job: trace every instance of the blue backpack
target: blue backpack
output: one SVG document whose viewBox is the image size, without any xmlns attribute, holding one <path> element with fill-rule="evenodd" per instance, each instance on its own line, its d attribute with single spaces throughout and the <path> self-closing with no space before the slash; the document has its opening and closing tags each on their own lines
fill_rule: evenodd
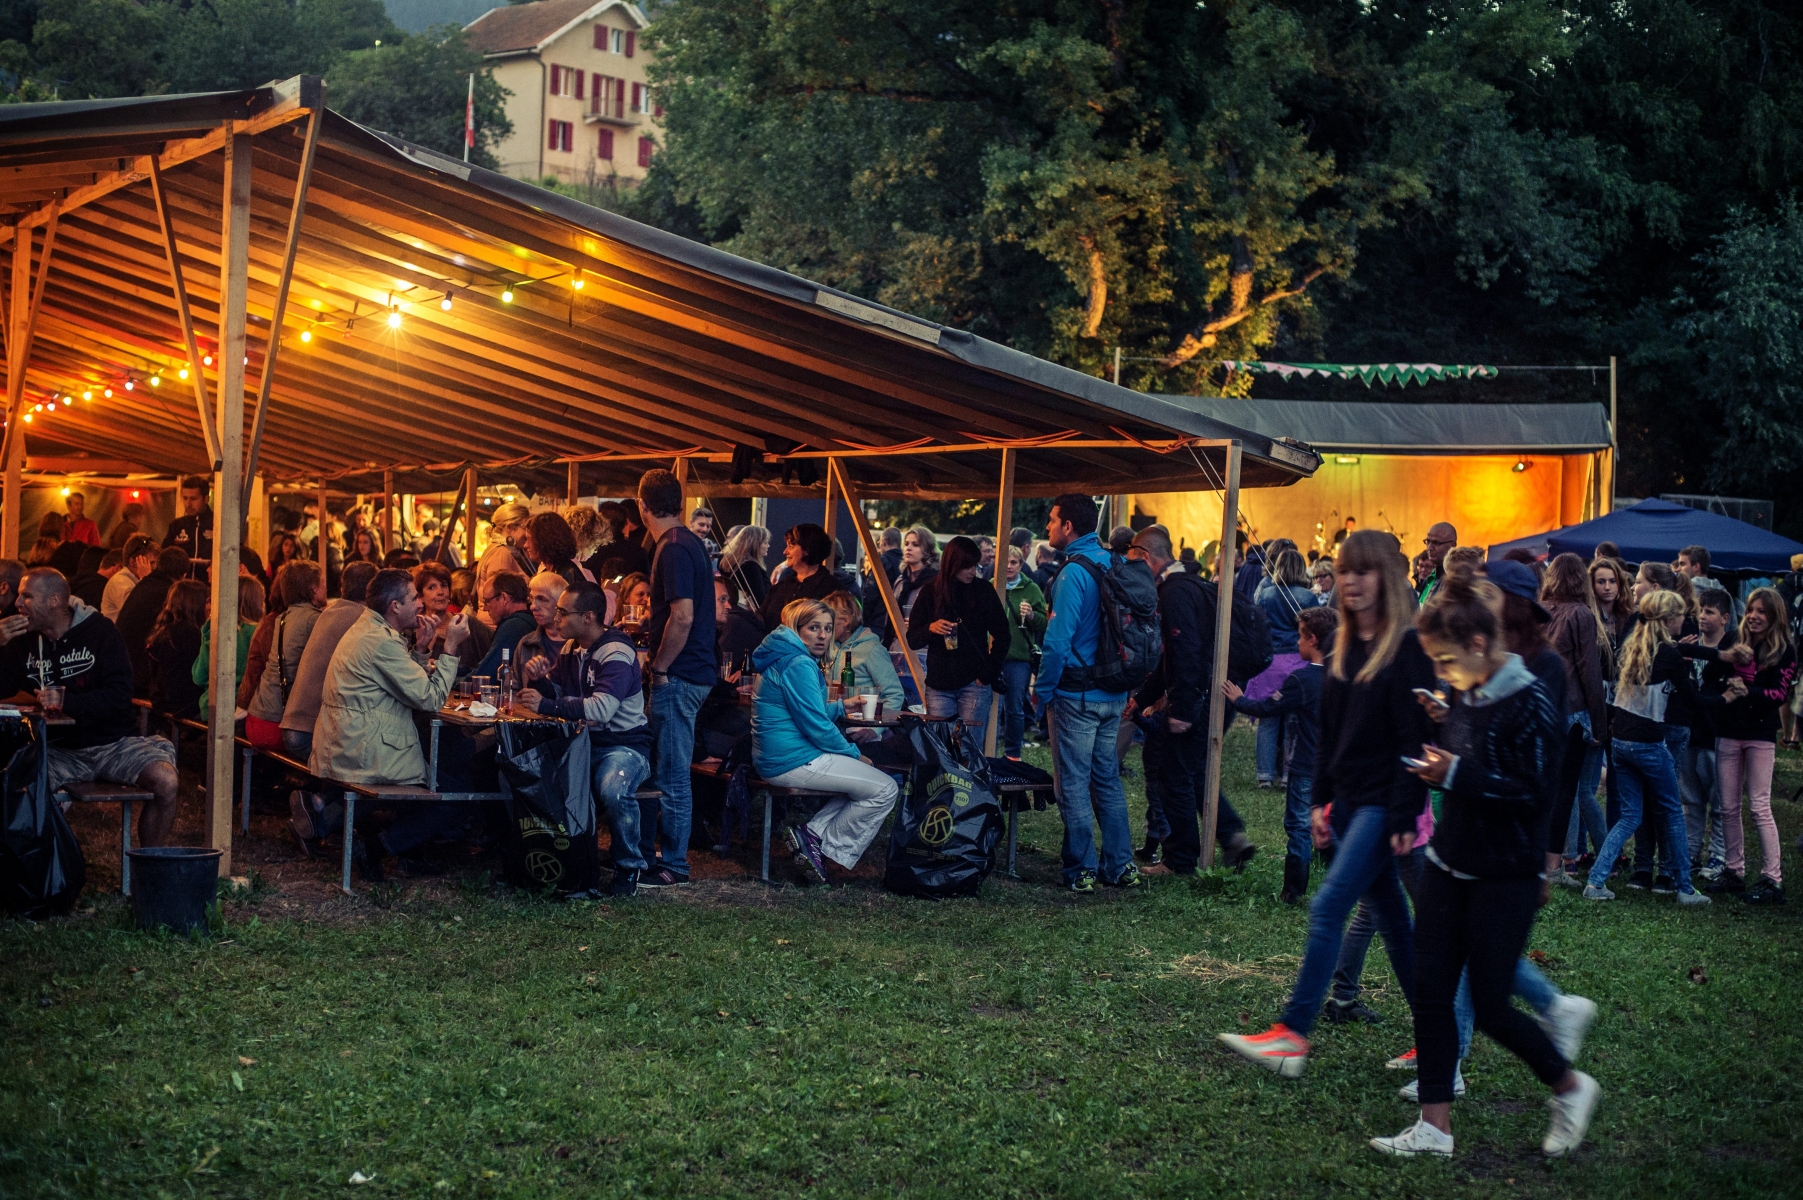
<svg viewBox="0 0 1803 1200">
<path fill-rule="evenodd" d="M 1146 681 L 1162 660 L 1163 638 L 1158 616 L 1157 585 L 1148 565 L 1144 561 L 1128 560 L 1112 554 L 1107 570 L 1078 555 L 1067 559 L 1066 570 L 1075 565 L 1088 572 L 1097 585 L 1099 620 L 1094 664 L 1066 667 L 1059 682 L 1059 688 L 1077 691 L 1096 690 L 1112 693 L 1137 691 Z"/>
</svg>

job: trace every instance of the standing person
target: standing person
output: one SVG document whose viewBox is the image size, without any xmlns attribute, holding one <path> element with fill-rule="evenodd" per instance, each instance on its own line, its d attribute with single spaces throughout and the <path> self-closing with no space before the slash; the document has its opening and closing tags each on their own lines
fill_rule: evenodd
<svg viewBox="0 0 1803 1200">
<path fill-rule="evenodd" d="M 162 544 L 166 548 L 179 548 L 187 554 L 193 577 L 204 581 L 209 579 L 215 529 L 214 515 L 208 504 L 210 481 L 206 476 L 186 476 L 180 481 L 179 494 L 182 515 L 171 523 Z"/>
<path fill-rule="evenodd" d="M 66 500 L 67 515 L 63 535 L 64 541 L 98 547 L 102 544 L 97 524 L 85 515 L 85 497 L 82 492 L 71 490 Z"/>
<path fill-rule="evenodd" d="M 575 537 L 568 523 L 556 512 L 547 511 L 534 514 L 524 527 L 523 536 L 516 531 L 516 542 L 528 558 L 536 562 L 540 570 L 547 570 L 562 576 L 571 587 L 580 582 L 594 582 L 586 569 L 576 562 L 577 547 Z"/>
<path fill-rule="evenodd" d="M 649 644 L 650 728 L 654 743 L 655 786 L 662 792 L 658 856 L 640 877 L 641 885 L 653 887 L 687 884 L 691 875 L 687 855 L 693 808 L 689 769 L 693 756 L 695 719 L 717 679 L 712 566 L 699 539 L 684 525 L 682 484 L 667 470 L 646 471 L 639 483 L 639 504 L 656 547 L 651 566 L 651 618 L 644 628 Z"/>
<path fill-rule="evenodd" d="M 1791 635 L 1794 644 L 1803 641 L 1803 595 L 1803 553 L 1790 558 L 1791 572 L 1778 582 L 1776 589 L 1790 616 Z M 1803 682 L 1793 689 L 1793 700 L 1780 708 L 1780 715 L 1783 746 L 1792 749 L 1799 748 L 1797 719 L 1803 718 Z M 1797 844 L 1803 850 L 1803 838 Z"/>
<path fill-rule="evenodd" d="M 900 565 L 892 580 L 894 597 L 904 625 L 903 629 L 890 631 L 890 651 L 909 702 L 924 704 L 924 699 L 916 694 L 913 677 L 906 665 L 906 655 L 916 654 L 921 673 L 926 673 L 925 657 L 906 645 L 910 614 L 922 591 L 936 580 L 940 554 L 936 536 L 923 526 L 915 525 L 902 535 Z"/>
<path fill-rule="evenodd" d="M 576 560 L 599 584 L 602 578 L 598 571 L 601 564 L 599 551 L 607 531 L 605 523 L 595 507 L 579 504 L 572 504 L 561 508 L 560 513 L 570 528 L 576 544 Z M 491 525 L 491 548 L 494 535 Z"/>
<path fill-rule="evenodd" d="M 1127 692 L 1106 692 L 1091 686 L 1102 615 L 1097 583 L 1086 569 L 1062 570 L 1055 581 L 1035 693 L 1048 716 L 1055 770 L 1055 790 L 1065 828 L 1062 851 L 1062 878 L 1067 889 L 1080 894 L 1094 893 L 1098 878 L 1109 887 L 1138 887 L 1141 875 L 1132 857 L 1131 835 L 1115 740 L 1128 698 Z M 1047 539 L 1053 547 L 1106 571 L 1113 559 L 1096 538 L 1097 510 L 1093 499 L 1082 493 L 1065 493 L 1054 499 L 1048 518 Z M 1100 827 L 1102 845 L 1099 859 L 1093 830 Z"/>
<path fill-rule="evenodd" d="M 99 607 L 102 615 L 113 621 L 117 620 L 121 607 L 141 579 L 155 570 L 158 556 L 158 548 L 153 538 L 137 533 L 126 541 L 122 553 L 123 565 L 108 581 Z"/>
<path fill-rule="evenodd" d="M 1201 855 L 1199 814 L 1206 802 L 1205 792 L 1209 750 L 1217 593 L 1215 585 L 1189 573 L 1175 560 L 1167 529 L 1155 524 L 1138 532 L 1131 548 L 1158 580 L 1158 603 L 1163 649 L 1159 664 L 1126 709 L 1127 720 L 1143 712 L 1151 718 L 1143 754 L 1149 795 L 1156 794 L 1163 816 L 1162 863 L 1173 874 L 1194 875 Z M 1216 840 L 1222 850 L 1221 864 L 1241 871 L 1258 849 L 1249 840 L 1242 820 L 1224 794 L 1218 795 Z M 1149 838 L 1145 860 L 1153 860 L 1158 847 Z"/>
<path fill-rule="evenodd" d="M 1722 653 L 1740 644 L 1731 622 L 1733 603 L 1727 592 L 1719 587 L 1698 587 L 1699 627 L 1696 649 L 1716 652 L 1715 658 L 1691 657 L 1692 651 L 1681 644 L 1691 667 L 1696 688 L 1696 702 L 1692 705 L 1690 738 L 1685 758 L 1677 765 L 1693 874 L 1713 884 L 1725 872 L 1726 856 L 1722 801 L 1718 772 L 1719 711 L 1727 701 L 1730 682 L 1736 680 L 1735 664 Z M 1744 680 L 1738 680 L 1737 696 L 1744 687 Z"/>
<path fill-rule="evenodd" d="M 1419 600 L 1425 605 L 1437 588 L 1443 575 L 1444 561 L 1447 553 L 1459 543 L 1455 527 L 1446 522 L 1437 522 L 1431 526 L 1424 539 L 1425 569 L 1420 587 Z"/>
<path fill-rule="evenodd" d="M 1583 896 L 1594 901 L 1614 900 L 1615 894 L 1607 888 L 1608 877 L 1628 840 L 1642 824 L 1644 810 L 1656 808 L 1666 831 L 1669 868 L 1673 870 L 1680 905 L 1707 905 L 1710 899 L 1692 887 L 1675 765 L 1666 743 L 1666 710 L 1675 683 L 1690 681 L 1674 639 L 1685 620 L 1685 601 L 1676 593 L 1660 589 L 1646 594 L 1639 604 L 1639 619 L 1622 649 L 1616 693 L 1611 710 L 1611 769 L 1618 777 L 1620 819 L 1612 826 L 1590 872 Z"/>
<path fill-rule="evenodd" d="M 763 526 L 747 525 L 741 527 L 728 538 L 719 556 L 719 575 L 726 584 L 730 601 L 734 606 L 756 613 L 760 611 L 770 589 L 769 574 L 764 561 L 770 542 L 770 531 Z"/>
<path fill-rule="evenodd" d="M 1221 1034 L 1220 1039 L 1236 1052 L 1290 1079 L 1302 1076 L 1309 1050 L 1308 1036 L 1317 1020 L 1338 958 L 1346 919 L 1357 902 L 1364 899 L 1376 917 L 1394 973 L 1412 1007 L 1415 979 L 1411 921 L 1396 859 L 1413 851 L 1418 819 L 1426 804 L 1426 787 L 1402 767 L 1401 758 L 1420 758 L 1429 723 L 1412 690 L 1434 687 L 1433 666 L 1423 652 L 1413 623 L 1415 600 L 1400 545 L 1390 533 L 1362 529 L 1347 538 L 1336 561 L 1336 588 L 1340 624 L 1320 700 L 1320 746 L 1310 817 L 1313 845 L 1323 849 L 1337 840 L 1338 847 L 1324 882 L 1311 903 L 1309 940 L 1290 1000 L 1279 1022 L 1260 1035 Z"/>
<path fill-rule="evenodd" d="M 133 667 L 136 693 L 144 698 L 149 696 L 151 666 L 147 651 L 151 633 L 169 591 L 175 582 L 189 577 L 190 562 L 187 554 L 177 546 L 163 548 L 158 555 L 156 568 L 138 582 L 121 606 L 117 620 L 118 631 L 125 641 Z"/>
<path fill-rule="evenodd" d="M 590 738 L 591 785 L 597 809 L 604 814 L 610 829 L 610 865 L 614 873 L 606 894 L 615 897 L 633 897 L 647 863 L 641 846 L 640 809 L 635 793 L 650 772 L 651 742 L 636 648 L 629 635 L 608 621 L 608 600 L 601 588 L 587 580 L 571 585 L 561 596 L 557 609 L 558 633 L 567 640 L 555 663 L 547 669 L 536 663 L 530 676 L 544 679 L 522 690 L 517 700 L 530 712 L 584 722 Z"/>
<path fill-rule="evenodd" d="M 1224 693 L 1236 710 L 1259 719 L 1281 719 L 1286 722 L 1284 742 L 1288 755 L 1284 827 L 1287 841 L 1281 901 L 1293 905 L 1307 895 L 1312 855 L 1310 827 L 1312 792 L 1318 758 L 1320 696 L 1325 673 L 1322 664 L 1332 650 L 1339 614 L 1332 607 L 1316 607 L 1304 611 L 1299 615 L 1298 648 L 1303 665 L 1290 672 L 1278 690 L 1260 701 L 1249 700 L 1233 681 L 1224 681 Z"/>
<path fill-rule="evenodd" d="M 835 724 L 845 716 L 842 701 L 828 701 L 821 663 L 830 654 L 835 623 L 834 609 L 822 602 L 803 599 L 791 602 L 782 613 L 782 624 L 768 635 L 752 656 L 752 669 L 761 675 L 752 723 L 754 767 L 762 779 L 777 786 L 838 793 L 804 827 L 786 826 L 784 832 L 798 869 L 809 882 L 828 882 L 827 860 L 852 871 L 880 829 L 899 793 L 895 781 L 864 758 Z"/>
<path fill-rule="evenodd" d="M 861 564 L 864 577 L 861 591 L 863 608 L 866 614 L 866 626 L 880 639 L 887 640 L 888 618 L 877 581 L 877 571 L 881 571 L 885 579 L 894 580 L 902 562 L 902 530 L 890 525 L 879 531 L 875 538 L 879 552 L 875 561 L 867 559 Z"/>
<path fill-rule="evenodd" d="M 286 754 L 303 762 L 310 757 L 314 731 L 320 710 L 326 674 L 336 648 L 346 633 L 367 610 L 368 588 L 380 569 L 369 563 L 347 564 L 341 580 L 341 596 L 330 601 L 314 623 L 290 682 L 280 721 L 281 746 Z M 342 822 L 342 800 L 297 790 L 290 792 L 291 826 L 305 852 L 311 856 L 318 840 L 325 837 Z"/>
<path fill-rule="evenodd" d="M 981 730 L 987 723 L 991 691 L 1004 692 L 1008 684 L 1001 671 L 1012 643 L 1012 629 L 993 585 L 976 578 L 980 560 L 979 546 L 966 536 L 953 537 L 943 549 L 939 572 L 932 586 L 922 590 L 909 616 L 908 643 L 911 648 L 927 650 L 927 716 L 958 718 L 963 737 L 980 752 Z"/>
<path fill-rule="evenodd" d="M 698 506 L 689 516 L 688 524 L 690 531 L 696 535 L 709 555 L 711 561 L 717 561 L 722 551 L 722 546 L 715 536 L 717 518 L 713 510 L 705 506 Z"/>
<path fill-rule="evenodd" d="M 113 529 L 107 540 L 107 548 L 112 549 L 123 549 L 127 541 L 133 536 L 139 534 L 147 513 L 146 506 L 139 501 L 128 502 L 122 509 L 120 522 Z"/>
<path fill-rule="evenodd" d="M 72 604 L 65 579 L 52 569 L 29 570 L 20 582 L 16 612 L 0 621 L 6 649 L 0 652 L 0 694 L 9 696 L 51 685 L 65 688 L 63 710 L 75 723 L 49 733 L 48 784 L 53 793 L 74 782 L 101 781 L 139 787 L 154 794 L 141 813 L 138 829 L 139 845 L 156 846 L 167 844 L 177 815 L 178 780 L 174 747 L 166 738 L 134 736 L 138 723 L 132 700 L 132 664 L 115 625 L 78 600 Z"/>
<path fill-rule="evenodd" d="M 361 561 L 379 565 L 384 557 L 378 544 L 375 533 L 372 529 L 365 527 L 356 529 L 348 535 L 351 545 L 346 561 L 350 562 Z"/>
<path fill-rule="evenodd" d="M 1601 815 L 1595 800 L 1603 763 L 1603 741 L 1607 734 L 1605 673 L 1603 663 L 1605 630 L 1592 593 L 1589 576 L 1577 555 L 1565 553 L 1553 557 L 1541 590 L 1541 601 L 1550 617 L 1546 638 L 1566 668 L 1564 745 L 1561 757 L 1561 772 L 1550 825 L 1562 848 L 1573 809 L 1587 817 Z M 1548 860 L 1547 868 L 1551 881 L 1578 887 L 1582 882 L 1566 873 L 1562 861 Z M 1606 832 L 1591 827 L 1591 836 L 1599 845 Z"/>
<path fill-rule="evenodd" d="M 783 560 L 786 570 L 778 581 L 772 584 L 761 606 L 760 614 L 767 632 L 772 631 L 782 623 L 781 614 L 788 604 L 797 599 L 820 600 L 840 587 L 828 563 L 835 550 L 833 541 L 820 525 L 803 522 L 786 531 Z"/>
<path fill-rule="evenodd" d="M 66 580 L 72 579 L 78 573 L 82 556 L 87 547 L 86 543 L 70 540 L 65 536 L 66 518 L 61 513 L 48 513 L 41 519 L 39 546 L 49 550 L 49 557 L 44 561 L 64 575 Z M 47 538 L 53 533 L 56 540 L 46 547 Z"/>
<path fill-rule="evenodd" d="M 1721 709 L 1717 720 L 1717 771 L 1722 794 L 1727 867 L 1711 891 L 1739 891 L 1746 870 L 1740 800 L 1744 786 L 1761 846 L 1761 877 L 1742 897 L 1750 904 L 1783 904 L 1781 845 L 1772 813 L 1771 789 L 1779 711 L 1797 680 L 1799 655 L 1790 633 L 1784 602 L 1775 589 L 1761 586 L 1749 595 L 1739 629 L 1739 640 L 1751 654 L 1750 661 L 1735 668 L 1742 685 L 1736 697 Z"/>
<path fill-rule="evenodd" d="M 997 559 L 997 553 L 994 538 L 984 535 L 975 539 L 979 550 L 979 561 L 977 569 L 977 578 L 993 583 L 995 566 Z"/>
<path fill-rule="evenodd" d="M 1002 670 L 1007 689 L 1001 691 L 1003 756 L 1018 761 L 1022 753 L 1033 663 L 1046 627 L 1047 607 L 1043 592 L 1023 569 L 1025 549 L 1011 543 L 1008 549 L 1006 572 L 1007 600 L 1005 607 L 1011 630 L 1009 652 Z"/>
<path fill-rule="evenodd" d="M 1670 859 L 1675 851 L 1665 842 L 1666 823 L 1643 820 L 1634 837 L 1633 865 L 1627 887 L 1636 890 L 1652 890 L 1659 894 L 1672 894 Z M 1675 592 L 1684 602 L 1684 616 L 1680 628 L 1672 633 L 1673 640 L 1691 641 L 1699 631 L 1698 608 L 1690 576 L 1675 571 L 1664 563 L 1642 562 L 1632 584 L 1631 597 L 1636 604 L 1656 589 Z M 1688 668 L 1673 679 L 1664 720 L 1667 746 L 1672 756 L 1674 772 L 1684 755 L 1680 742 L 1687 740 L 1694 692 Z M 1618 773 L 1611 770 L 1611 824 L 1620 818 Z"/>
<path fill-rule="evenodd" d="M 1255 703 L 1275 692 L 1303 660 L 1298 651 L 1298 626 L 1301 613 L 1320 604 L 1319 598 L 1310 587 L 1306 566 L 1299 552 L 1287 545 L 1271 554 L 1271 575 L 1259 583 L 1254 600 L 1265 616 L 1270 629 L 1272 661 L 1266 669 L 1247 683 L 1244 694 Z M 1281 734 L 1284 723 L 1281 717 L 1259 718 L 1256 739 L 1256 777 L 1259 788 L 1269 788 L 1285 777 L 1280 769 L 1282 753 Z"/>
<path fill-rule="evenodd" d="M 476 584 L 479 596 L 486 581 L 499 572 L 508 571 L 529 578 L 536 573 L 536 565 L 522 548 L 527 523 L 532 515 L 530 508 L 523 503 L 507 502 L 496 508 L 491 518 L 489 541 L 476 566 Z"/>
<path fill-rule="evenodd" d="M 1460 1043 L 1453 1005 L 1462 978 L 1467 977 L 1477 1026 L 1525 1062 L 1551 1090 L 1552 1125 L 1541 1146 L 1547 1157 L 1562 1157 L 1581 1144 L 1601 1093 L 1594 1078 L 1573 1070 L 1543 1029 L 1509 1003 L 1516 970 L 1542 898 L 1541 866 L 1557 772 L 1552 762 L 1564 726 L 1562 708 L 1518 656 L 1505 651 L 1493 588 L 1462 571 L 1436 580 L 1436 595 L 1418 619 L 1422 647 L 1456 697 L 1441 729 L 1447 748 L 1426 745 L 1411 773 L 1443 791 L 1442 815 L 1427 850 L 1415 938 L 1418 954 L 1413 1001 L 1420 1064 L 1420 1120 L 1394 1137 L 1371 1139 L 1372 1148 L 1392 1156 L 1452 1156 L 1450 1116 Z"/>
</svg>

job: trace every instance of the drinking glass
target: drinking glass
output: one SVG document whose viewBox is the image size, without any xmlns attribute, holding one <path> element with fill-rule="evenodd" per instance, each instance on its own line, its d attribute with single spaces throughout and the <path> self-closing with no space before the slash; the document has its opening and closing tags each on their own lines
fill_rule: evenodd
<svg viewBox="0 0 1803 1200">
<path fill-rule="evenodd" d="M 498 687 L 490 685 L 481 687 L 479 691 L 479 698 L 482 703 L 489 705 L 498 709 L 499 705 L 500 691 Z"/>
<path fill-rule="evenodd" d="M 38 697 L 43 713 L 48 716 L 56 716 L 62 714 L 65 690 L 62 685 L 42 685 L 38 691 Z"/>
</svg>

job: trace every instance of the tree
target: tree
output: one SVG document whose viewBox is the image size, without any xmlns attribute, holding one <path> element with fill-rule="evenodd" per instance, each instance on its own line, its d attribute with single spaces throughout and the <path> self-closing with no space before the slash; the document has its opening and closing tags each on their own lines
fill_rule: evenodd
<svg viewBox="0 0 1803 1200">
<path fill-rule="evenodd" d="M 457 27 L 439 27 L 423 34 L 401 37 L 381 46 L 344 55 L 327 74 L 329 106 L 351 119 L 449 155 L 461 157 L 464 143 L 465 107 L 471 73 L 475 75 L 476 144 L 471 155 L 472 162 L 493 169 L 498 165 L 492 149 L 512 131 L 504 109 L 508 92 L 493 79 L 480 53 L 470 47 Z"/>
</svg>

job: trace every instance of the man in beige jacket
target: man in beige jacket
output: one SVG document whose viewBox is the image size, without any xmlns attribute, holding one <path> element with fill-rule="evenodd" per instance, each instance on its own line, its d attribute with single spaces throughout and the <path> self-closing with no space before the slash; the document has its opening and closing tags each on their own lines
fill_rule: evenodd
<svg viewBox="0 0 1803 1200">
<path fill-rule="evenodd" d="M 415 660 L 405 635 L 414 630 L 417 645 L 430 645 L 437 631 L 430 617 L 421 618 L 419 595 L 408 571 L 382 570 L 369 583 L 365 610 L 342 636 L 328 666 L 309 761 L 310 770 L 323 778 L 348 783 L 404 785 L 426 783 L 426 764 L 412 712 L 436 712 L 449 696 L 456 678 L 458 656 L 469 639 L 468 617 L 459 613 L 445 630 L 445 651 L 427 667 Z M 409 874 L 441 873 L 434 865 L 407 857 L 409 851 L 442 830 L 458 809 L 456 805 L 422 804 L 380 836 L 365 836 L 353 851 L 366 880 L 382 879 L 381 858 L 387 853 L 399 857 L 402 870 Z"/>
</svg>

